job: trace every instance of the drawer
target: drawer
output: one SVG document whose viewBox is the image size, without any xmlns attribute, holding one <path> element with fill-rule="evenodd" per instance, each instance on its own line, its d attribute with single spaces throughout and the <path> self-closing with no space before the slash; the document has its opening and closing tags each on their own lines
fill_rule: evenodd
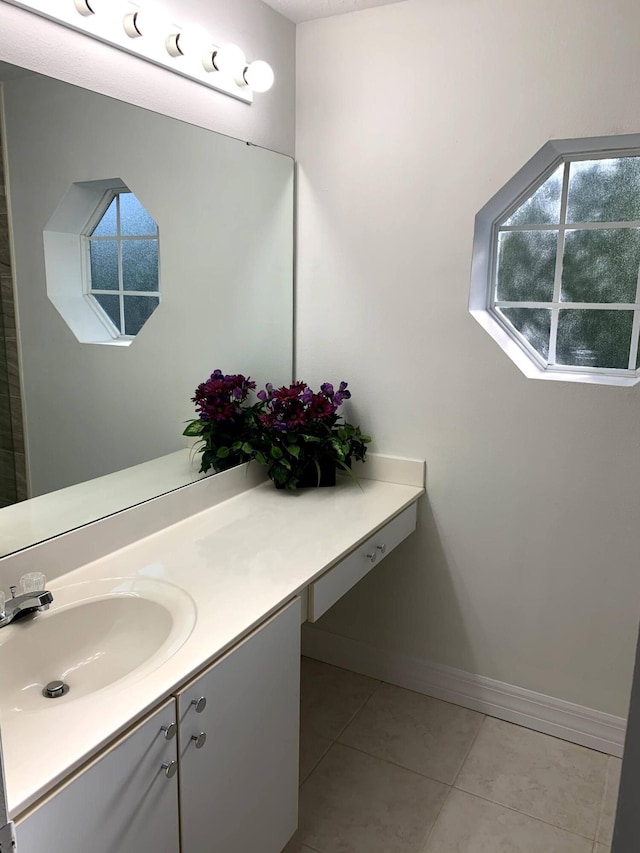
<svg viewBox="0 0 640 853">
<path fill-rule="evenodd" d="M 417 504 L 414 503 L 393 519 L 354 551 L 309 586 L 308 621 L 314 622 L 359 581 L 381 560 L 416 528 Z"/>
</svg>

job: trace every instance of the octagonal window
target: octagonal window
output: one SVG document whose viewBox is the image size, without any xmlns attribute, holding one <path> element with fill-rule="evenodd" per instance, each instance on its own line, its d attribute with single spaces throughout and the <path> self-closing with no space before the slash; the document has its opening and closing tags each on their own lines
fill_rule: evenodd
<svg viewBox="0 0 640 853">
<path fill-rule="evenodd" d="M 111 334 L 118 338 L 134 338 L 159 304 L 158 247 L 158 226 L 133 193 L 128 190 L 111 190 L 106 195 L 90 221 L 84 235 L 87 258 L 87 297 Z"/>
<path fill-rule="evenodd" d="M 568 140 L 548 144 L 477 214 L 470 310 L 527 376 L 626 385 L 640 382 L 640 162 L 639 137 L 616 139 Z"/>
</svg>

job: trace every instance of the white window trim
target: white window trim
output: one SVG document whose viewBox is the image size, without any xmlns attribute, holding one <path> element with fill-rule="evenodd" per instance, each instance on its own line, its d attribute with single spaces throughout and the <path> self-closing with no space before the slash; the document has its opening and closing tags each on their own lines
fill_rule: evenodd
<svg viewBox="0 0 640 853">
<path fill-rule="evenodd" d="M 546 363 L 527 341 L 502 319 L 491 303 L 495 274 L 495 254 L 492 249 L 497 243 L 498 230 L 507 230 L 501 224 L 562 164 L 569 161 L 634 156 L 640 156 L 640 133 L 626 135 L 550 141 L 543 146 L 525 166 L 492 197 L 476 216 L 473 247 L 469 312 L 494 340 L 526 377 L 552 380 L 623 386 L 632 386 L 640 382 L 640 371 L 624 371 L 601 368 L 564 366 Z M 632 336 L 640 337 L 640 324 L 635 313 Z M 560 225 L 531 227 L 526 230 L 558 230 Z M 615 223 L 591 224 L 587 227 L 616 227 Z M 601 303 L 598 307 L 616 310 L 610 303 Z M 618 227 L 633 227 L 632 223 L 620 223 Z M 525 230 L 517 226 L 511 226 L 508 230 Z M 519 307 L 526 307 L 530 303 L 517 303 Z M 640 295 L 640 276 L 637 294 Z M 560 256 L 555 262 L 563 262 Z"/>
</svg>

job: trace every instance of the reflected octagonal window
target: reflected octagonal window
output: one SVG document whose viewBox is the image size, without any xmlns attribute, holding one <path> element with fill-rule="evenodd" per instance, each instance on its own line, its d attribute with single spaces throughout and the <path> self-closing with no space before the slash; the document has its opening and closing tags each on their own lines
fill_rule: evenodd
<svg viewBox="0 0 640 853">
<path fill-rule="evenodd" d="M 528 377 L 627 385 L 639 382 L 640 285 L 640 136 L 549 142 L 476 216 L 470 308 L 472 314 Z"/>
<path fill-rule="evenodd" d="M 133 337 L 137 334 L 159 304 L 158 249 L 158 226 L 133 193 L 128 190 L 111 190 L 106 195 L 90 221 L 85 234 L 88 257 L 88 296 L 110 331 L 117 337 Z"/>
<path fill-rule="evenodd" d="M 73 183 L 61 199 L 43 232 L 47 295 L 78 340 L 83 343 L 130 345 L 160 304 L 159 265 L 159 231 L 155 219 L 142 202 L 120 178 Z"/>
</svg>

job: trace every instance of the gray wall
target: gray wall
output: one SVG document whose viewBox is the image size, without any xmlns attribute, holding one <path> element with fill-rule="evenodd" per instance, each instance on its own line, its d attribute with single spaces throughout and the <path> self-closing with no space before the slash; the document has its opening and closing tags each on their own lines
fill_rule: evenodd
<svg viewBox="0 0 640 853">
<path fill-rule="evenodd" d="M 422 503 L 418 531 L 335 607 L 321 622 L 324 629 L 409 658 L 455 667 L 615 715 L 627 713 L 640 601 L 638 490 L 640 479 L 640 390 L 527 380 L 468 313 L 471 250 L 475 212 L 549 139 L 638 131 L 640 104 L 630 94 L 639 72 L 637 41 L 640 13 L 637 0 L 531 0 L 525 4 L 504 0 L 409 1 L 302 25 L 298 29 L 297 152 L 299 167 L 298 375 L 309 382 L 349 379 L 354 396 L 350 414 L 375 437 L 374 450 L 428 459 L 428 496 Z"/>
</svg>

